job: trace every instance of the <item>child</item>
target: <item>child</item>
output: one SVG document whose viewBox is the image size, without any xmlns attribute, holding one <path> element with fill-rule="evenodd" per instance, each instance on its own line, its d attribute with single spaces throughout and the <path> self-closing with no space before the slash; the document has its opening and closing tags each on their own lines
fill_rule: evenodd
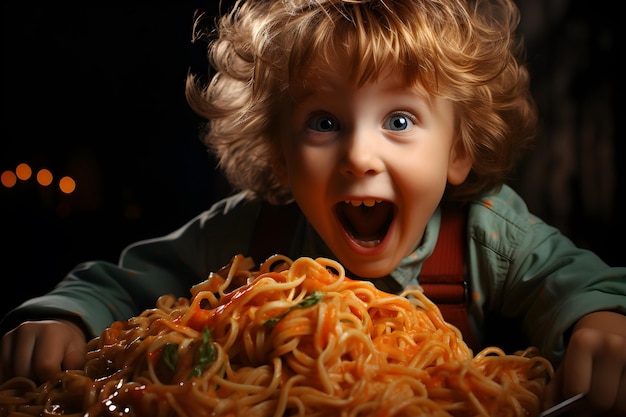
<svg viewBox="0 0 626 417">
<path fill-rule="evenodd" d="M 124 320 L 154 305 L 158 296 L 169 293 L 187 297 L 190 287 L 227 263 L 237 253 L 248 254 L 259 235 L 268 250 L 274 250 L 273 237 L 287 233 L 286 255 L 337 258 L 352 278 L 371 280 L 377 287 L 393 293 L 420 282 L 421 265 L 431 255 L 441 228 L 443 206 L 454 204 L 467 211 L 466 264 L 470 303 L 467 307 L 480 346 L 490 342 L 487 336 L 503 329 L 489 327 L 495 322 L 519 324 L 515 331 L 526 336 L 519 347 L 538 346 L 558 369 L 549 385 L 545 407 L 582 391 L 598 412 L 626 413 L 626 268 L 609 267 L 597 255 L 574 246 L 566 237 L 528 212 L 523 200 L 504 183 L 520 153 L 532 140 L 537 121 L 526 69 L 519 60 L 522 51 L 515 32 L 520 17 L 513 1 L 394 0 L 253 0 L 237 2 L 231 13 L 222 18 L 208 52 L 215 74 L 206 86 L 199 77 L 190 76 L 186 92 L 191 107 L 208 120 L 205 143 L 218 156 L 221 169 L 238 192 L 215 205 L 170 235 L 133 244 L 123 251 L 118 265 L 94 261 L 77 266 L 51 293 L 24 303 L 3 319 L 2 380 L 18 374 L 44 381 L 60 369 L 82 368 L 85 342 L 116 320 Z M 279 206 L 296 201 L 296 219 L 274 218 L 270 232 L 258 231 L 262 200 Z"/>
</svg>

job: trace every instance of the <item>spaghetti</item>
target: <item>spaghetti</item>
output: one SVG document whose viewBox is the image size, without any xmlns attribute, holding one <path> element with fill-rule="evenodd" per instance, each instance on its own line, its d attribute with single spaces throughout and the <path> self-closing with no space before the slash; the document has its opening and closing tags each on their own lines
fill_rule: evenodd
<svg viewBox="0 0 626 417">
<path fill-rule="evenodd" d="M 87 363 L 83 370 L 64 371 L 39 387 L 27 378 L 13 378 L 0 386 L 0 416 L 247 416 L 340 416 L 344 417 L 385 416 L 536 416 L 544 387 L 553 370 L 549 362 L 531 349 L 511 355 L 492 347 L 473 355 L 456 328 L 444 322 L 438 308 L 416 288 L 399 295 L 384 293 L 370 283 L 348 279 L 341 264 L 327 259 L 272 257 L 254 272 L 252 259 L 237 255 L 221 270 L 211 274 L 207 280 L 191 288 L 191 298 L 160 297 L 155 307 L 124 322 L 116 322 L 87 344 Z"/>
</svg>

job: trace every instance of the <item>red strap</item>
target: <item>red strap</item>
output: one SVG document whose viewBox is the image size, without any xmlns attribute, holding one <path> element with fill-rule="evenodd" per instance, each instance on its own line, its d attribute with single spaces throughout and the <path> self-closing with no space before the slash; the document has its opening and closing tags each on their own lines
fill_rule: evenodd
<svg viewBox="0 0 626 417">
<path fill-rule="evenodd" d="M 473 350 L 478 347 L 474 333 L 471 326 L 468 313 L 469 295 L 468 282 L 465 275 L 466 225 L 467 209 L 462 207 L 442 207 L 441 225 L 438 238 L 433 252 L 424 262 L 419 279 L 420 284 L 424 290 L 424 294 L 438 306 L 445 320 L 458 328 L 462 333 L 465 341 Z"/>
</svg>

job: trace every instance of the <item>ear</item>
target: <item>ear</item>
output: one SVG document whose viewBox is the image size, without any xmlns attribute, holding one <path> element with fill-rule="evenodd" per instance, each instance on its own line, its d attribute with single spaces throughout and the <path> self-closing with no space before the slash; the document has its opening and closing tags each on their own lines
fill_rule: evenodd
<svg viewBox="0 0 626 417">
<path fill-rule="evenodd" d="M 458 140 L 455 145 L 452 146 L 449 159 L 447 178 L 449 183 L 453 185 L 458 185 L 464 182 L 468 175 L 473 165 L 473 160 L 465 149 L 462 140 Z"/>
</svg>

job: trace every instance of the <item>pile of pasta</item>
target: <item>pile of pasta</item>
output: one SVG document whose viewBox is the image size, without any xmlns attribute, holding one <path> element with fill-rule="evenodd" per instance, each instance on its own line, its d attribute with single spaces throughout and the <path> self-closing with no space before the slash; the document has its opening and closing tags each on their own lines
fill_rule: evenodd
<svg viewBox="0 0 626 417">
<path fill-rule="evenodd" d="M 161 297 L 154 308 L 124 322 L 116 322 L 87 344 L 87 363 L 83 370 L 63 371 L 51 380 L 38 386 L 26 378 L 14 378 L 0 386 L 0 415 L 5 416 L 206 416 L 340 416 L 350 417 L 381 416 L 533 416 L 539 413 L 541 396 L 553 370 L 549 362 L 532 349 L 508 355 L 493 346 L 473 355 L 456 328 L 446 323 L 437 307 L 416 288 L 399 295 L 382 292 L 368 282 L 349 279 L 341 265 L 329 259 L 273 257 L 254 272 L 252 260 L 237 254 L 228 265 L 191 289 L 191 298 Z"/>
</svg>

